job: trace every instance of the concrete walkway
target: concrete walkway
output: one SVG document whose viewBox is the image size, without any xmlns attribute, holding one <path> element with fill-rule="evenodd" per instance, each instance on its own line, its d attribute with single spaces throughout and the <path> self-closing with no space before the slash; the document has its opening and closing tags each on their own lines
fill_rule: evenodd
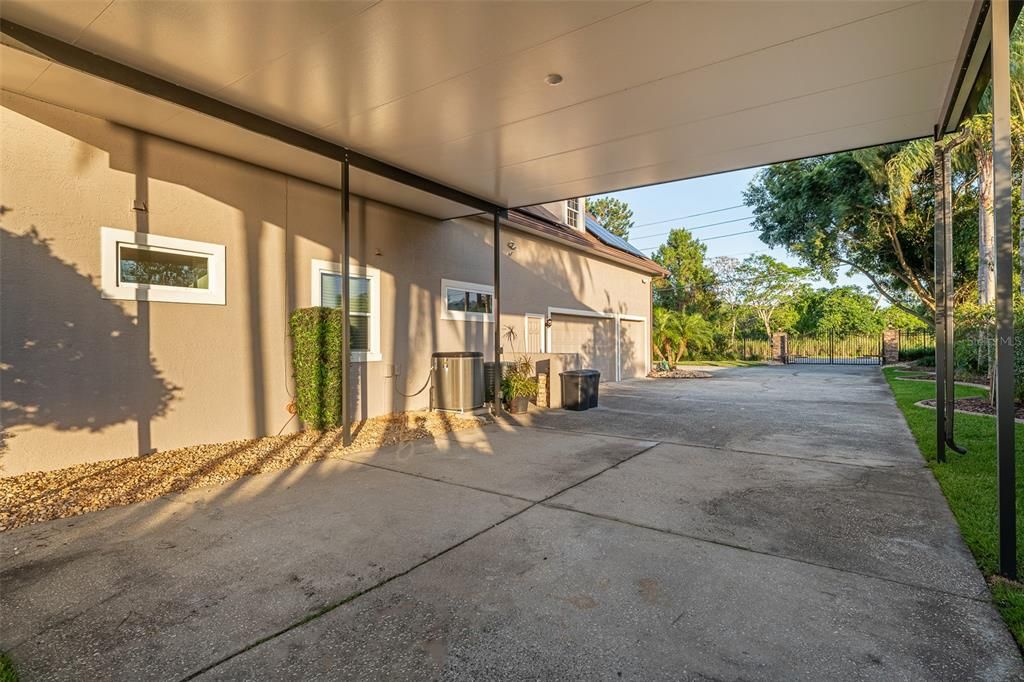
<svg viewBox="0 0 1024 682">
<path fill-rule="evenodd" d="M 135 505 L 3 533 L 1 640 L 27 679 L 776 679 L 1024 679 L 1021 656 L 997 614 L 935 482 L 924 466 L 877 367 L 808 367 L 726 369 L 707 380 L 646 380 L 602 386 L 602 408 L 582 413 L 549 412 L 432 442 L 416 442 Z"/>
</svg>

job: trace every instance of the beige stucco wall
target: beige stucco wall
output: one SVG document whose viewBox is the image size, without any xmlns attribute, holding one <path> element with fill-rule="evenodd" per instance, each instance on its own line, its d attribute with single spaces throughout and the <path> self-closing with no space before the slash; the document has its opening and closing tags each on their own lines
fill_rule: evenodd
<svg viewBox="0 0 1024 682">
<path fill-rule="evenodd" d="M 0 313 L 0 397 L 6 437 L 0 463 L 4 475 L 139 454 L 146 451 L 271 434 L 295 429 L 285 408 L 291 399 L 287 317 L 290 310 L 311 305 L 311 259 L 340 260 L 339 193 L 330 189 L 5 92 L 0 116 L 3 150 L 0 172 Z M 424 384 L 432 350 L 492 350 L 491 325 L 441 319 L 441 278 L 488 284 L 492 277 L 491 225 L 475 219 L 442 222 L 378 203 L 353 198 L 353 262 L 381 270 L 381 361 L 357 364 L 356 413 L 360 417 L 427 406 L 427 393 L 404 398 Z M 510 228 L 503 233 L 502 324 L 514 326 L 524 349 L 524 312 L 545 314 L 549 306 L 649 316 L 649 275 Z M 224 306 L 105 300 L 99 294 L 101 225 L 226 245 L 227 302 Z M 148 212 L 132 211 L 134 199 L 145 201 Z"/>
</svg>

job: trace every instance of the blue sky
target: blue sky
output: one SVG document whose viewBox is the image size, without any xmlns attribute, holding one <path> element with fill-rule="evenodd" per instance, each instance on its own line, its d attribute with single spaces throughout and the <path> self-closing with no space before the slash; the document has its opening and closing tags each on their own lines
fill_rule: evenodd
<svg viewBox="0 0 1024 682">
<path fill-rule="evenodd" d="M 755 168 L 614 193 L 608 195 L 627 202 L 633 211 L 635 227 L 630 232 L 630 243 L 649 255 L 664 241 L 669 230 L 680 226 L 694 230 L 693 234 L 706 243 L 708 259 L 720 256 L 733 256 L 741 260 L 751 253 L 764 253 L 791 264 L 798 264 L 797 260 L 781 248 L 771 249 L 760 240 L 750 224 L 751 210 L 743 205 L 743 191 L 759 170 Z M 841 275 L 838 284 L 856 284 L 867 290 L 869 281 L 861 275 L 849 277 Z"/>
</svg>

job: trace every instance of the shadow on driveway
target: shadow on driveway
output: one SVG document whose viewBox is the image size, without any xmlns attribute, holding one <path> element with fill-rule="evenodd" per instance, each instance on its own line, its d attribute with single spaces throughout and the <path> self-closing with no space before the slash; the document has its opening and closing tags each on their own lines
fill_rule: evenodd
<svg viewBox="0 0 1024 682">
<path fill-rule="evenodd" d="M 992 606 L 943 499 L 924 465 L 876 368 L 782 368 L 730 369 L 707 381 L 638 381 L 602 386 L 602 408 L 582 413 L 548 412 L 426 442 L 413 442 L 71 519 L 44 523 L 3 534 L 2 642 L 28 679 L 440 678 L 776 678 L 1010 679 L 1024 676 L 1019 652 Z"/>
</svg>

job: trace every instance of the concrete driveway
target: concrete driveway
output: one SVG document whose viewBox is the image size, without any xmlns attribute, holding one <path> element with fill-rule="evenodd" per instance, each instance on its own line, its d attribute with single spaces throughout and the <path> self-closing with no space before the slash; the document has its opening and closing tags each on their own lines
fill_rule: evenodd
<svg viewBox="0 0 1024 682">
<path fill-rule="evenodd" d="M 25 679 L 660 679 L 1024 679 L 1021 657 L 998 615 L 940 494 L 876 367 L 733 368 L 705 380 L 644 380 L 602 386 L 602 408 L 582 413 L 550 412 L 435 441 L 410 443 L 135 505 L 3 533 L 2 646 L 10 650 Z"/>
</svg>

